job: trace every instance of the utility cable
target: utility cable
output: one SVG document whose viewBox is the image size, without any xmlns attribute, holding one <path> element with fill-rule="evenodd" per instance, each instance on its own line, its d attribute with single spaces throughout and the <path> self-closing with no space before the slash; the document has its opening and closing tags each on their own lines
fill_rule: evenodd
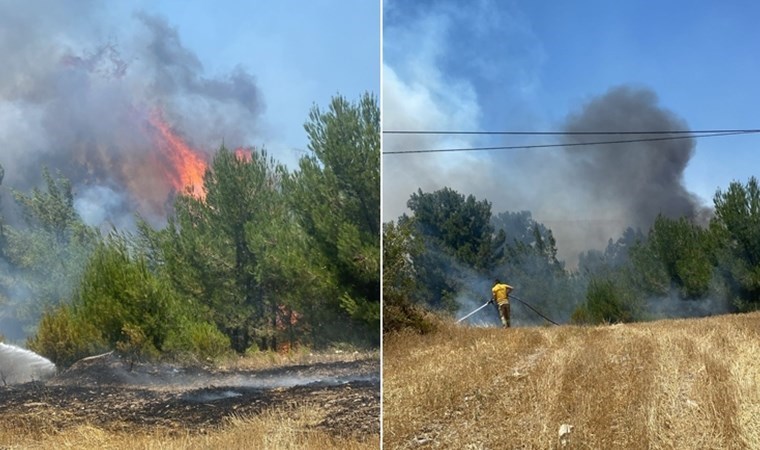
<svg viewBox="0 0 760 450">
<path fill-rule="evenodd" d="M 404 154 L 427 153 L 450 152 L 461 152 L 522 149 L 532 149 L 566 147 L 584 146 L 605 145 L 630 143 L 693 139 L 709 137 L 716 137 L 756 133 L 760 133 L 760 129 L 756 131 L 735 131 L 719 133 L 696 134 L 661 137 L 634 139 L 628 139 L 601 141 L 549 144 L 523 145 L 461 148 L 437 149 L 408 150 L 392 151 L 383 151 L 382 154 Z"/>
<path fill-rule="evenodd" d="M 707 129 L 705 130 L 656 130 L 634 131 L 466 131 L 444 130 L 384 130 L 382 134 L 407 135 L 518 135 L 522 136 L 539 135 L 643 135 L 648 134 L 652 135 L 665 134 L 704 134 L 727 133 L 759 133 L 760 129 Z"/>
</svg>

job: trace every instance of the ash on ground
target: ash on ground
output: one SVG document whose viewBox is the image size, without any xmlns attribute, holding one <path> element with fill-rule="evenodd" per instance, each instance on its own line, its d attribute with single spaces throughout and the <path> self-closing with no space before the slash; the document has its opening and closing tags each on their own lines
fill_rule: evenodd
<svg viewBox="0 0 760 450">
<path fill-rule="evenodd" d="M 188 367 L 165 364 L 132 364 L 111 353 L 80 361 L 48 380 L 0 387 L 0 420 L 20 422 L 32 418 L 46 417 L 46 421 L 39 425 L 59 429 L 87 422 L 108 429 L 125 430 L 161 427 L 172 430 L 201 432 L 220 425 L 230 416 L 253 416 L 273 407 L 315 407 L 326 411 L 325 418 L 318 426 L 335 435 L 351 436 L 378 435 L 380 427 L 380 363 L 377 357 L 360 360 L 285 366 L 270 369 L 221 371 L 200 367 Z"/>
</svg>

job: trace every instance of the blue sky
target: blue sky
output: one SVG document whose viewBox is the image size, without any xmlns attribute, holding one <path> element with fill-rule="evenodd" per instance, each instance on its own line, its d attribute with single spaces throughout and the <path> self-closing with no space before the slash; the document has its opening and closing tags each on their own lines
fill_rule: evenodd
<svg viewBox="0 0 760 450">
<path fill-rule="evenodd" d="M 666 110 L 690 129 L 725 128 L 760 128 L 760 84 L 755 81 L 760 70 L 760 26 L 760 5 L 750 1 L 722 2 L 700 1 L 636 2 L 578 1 L 436 1 L 406 2 L 391 0 L 384 2 L 383 116 L 385 129 L 548 130 L 561 129 L 570 114 L 578 114 L 586 104 L 618 85 L 655 93 L 655 107 Z M 492 202 L 495 210 L 531 209 L 535 217 L 557 220 L 557 206 L 575 202 L 573 198 L 539 199 L 531 192 L 545 193 L 546 174 L 534 162 L 529 173 L 520 162 L 525 154 L 496 155 L 482 153 L 383 157 L 383 218 L 390 221 L 403 212 L 409 194 L 419 188 L 428 191 L 447 186 Z M 732 180 L 744 182 L 760 168 L 760 135 L 699 140 L 682 174 L 684 187 L 708 207 L 717 188 L 725 189 Z M 394 137 L 385 135 L 384 150 L 493 144 L 495 140 L 455 137 Z M 616 237 L 620 224 L 602 230 Z M 555 153 L 545 152 L 545 162 L 557 157 Z M 599 235 L 594 244 L 605 243 L 607 239 Z M 567 223 L 583 219 L 570 216 Z M 565 231 L 566 243 L 573 233 Z"/>
<path fill-rule="evenodd" d="M 271 2 L 232 0 L 214 2 L 202 0 L 176 1 L 150 1 L 144 0 L 124 8 L 125 18 L 131 10 L 140 9 L 163 16 L 178 32 L 185 46 L 196 53 L 209 74 L 223 74 L 240 65 L 253 75 L 263 95 L 264 107 L 262 118 L 266 123 L 261 142 L 250 143 L 265 146 L 276 153 L 281 161 L 293 166 L 306 148 L 307 140 L 303 127 L 313 103 L 324 109 L 335 94 L 340 94 L 353 101 L 366 91 L 380 96 L 380 4 L 370 0 L 343 2 L 331 0 L 304 1 L 290 0 Z"/>
</svg>

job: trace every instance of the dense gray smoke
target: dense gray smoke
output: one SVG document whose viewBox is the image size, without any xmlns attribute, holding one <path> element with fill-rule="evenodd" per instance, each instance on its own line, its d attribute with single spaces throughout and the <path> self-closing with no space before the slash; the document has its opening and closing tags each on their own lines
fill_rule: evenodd
<svg viewBox="0 0 760 450">
<path fill-rule="evenodd" d="M 558 256 L 571 270 L 577 263 L 579 254 L 591 249 L 603 250 L 610 239 L 616 240 L 628 227 L 639 228 L 645 234 L 658 214 L 673 217 L 687 216 L 704 224 L 710 212 L 684 185 L 684 172 L 697 147 L 695 139 L 683 139 L 588 146 L 518 149 L 491 152 L 435 153 L 385 156 L 383 170 L 384 220 L 393 220 L 402 213 L 409 196 L 419 188 L 428 193 L 448 186 L 461 193 L 490 201 L 493 214 L 505 211 L 531 211 L 534 219 L 550 228 L 557 240 Z M 567 116 L 556 128 L 568 131 L 656 131 L 689 130 L 686 123 L 659 104 L 656 94 L 650 89 L 620 85 L 592 99 Z M 504 145 L 508 146 L 608 141 L 664 137 L 660 135 L 575 135 L 556 140 L 546 137 L 506 137 L 500 142 L 486 141 L 451 142 L 449 137 L 421 136 L 385 136 L 384 145 L 387 150 L 410 150 L 424 148 L 450 148 Z M 395 129 L 415 129 L 413 118 L 405 114 L 403 99 L 394 97 L 392 102 L 385 102 L 387 122 Z M 462 129 L 467 126 L 435 123 L 427 128 Z"/>
<path fill-rule="evenodd" d="M 529 179 L 530 183 L 511 195 L 512 203 L 533 211 L 536 219 L 552 229 L 558 242 L 560 256 L 573 266 L 579 253 L 589 249 L 603 249 L 610 238 L 617 239 L 627 227 L 640 228 L 645 234 L 659 213 L 671 218 L 684 216 L 703 221 L 710 212 L 683 185 L 683 174 L 695 150 L 695 140 L 684 139 L 587 146 L 563 147 L 561 151 L 539 150 L 524 153 L 517 167 L 522 170 L 521 179 Z M 655 93 L 647 89 L 623 86 L 614 88 L 585 104 L 579 111 L 568 116 L 562 128 L 566 131 L 655 131 L 688 130 L 686 124 L 669 111 L 659 106 Z M 567 143 L 658 138 L 663 135 L 574 135 L 565 137 L 562 142 Z M 495 211 L 503 206 L 509 209 L 511 203 L 494 201 Z"/>
<path fill-rule="evenodd" d="M 591 207 L 598 214 L 613 208 L 623 214 L 630 226 L 647 228 L 660 213 L 673 217 L 685 216 L 695 218 L 701 211 L 698 201 L 683 185 L 683 173 L 694 152 L 695 144 L 693 139 L 679 139 L 584 147 L 568 147 L 566 151 L 571 173 L 581 190 L 586 192 Z M 566 122 L 565 130 L 572 132 L 593 130 L 602 131 L 635 131 L 648 130 L 663 131 L 667 130 L 688 131 L 686 124 L 671 113 L 657 106 L 655 93 L 621 86 L 588 103 L 580 113 L 571 115 Z M 567 143 L 580 142 L 664 137 L 660 135 L 576 136 L 567 137 Z"/>
<path fill-rule="evenodd" d="M 0 52 L 4 65 L 0 80 L 0 162 L 6 169 L 5 186 L 25 191 L 40 183 L 42 166 L 61 173 L 72 181 L 80 212 L 89 223 L 108 221 L 120 225 L 135 210 L 158 222 L 166 215 L 167 205 L 177 188 L 180 169 L 167 153 L 167 134 L 160 126 L 184 143 L 203 160 L 224 141 L 228 146 L 246 145 L 257 134 L 256 121 L 263 107 L 259 90 L 251 75 L 240 67 L 223 76 L 206 77 L 200 59 L 183 44 L 177 31 L 164 19 L 141 12 L 123 17 L 113 17 L 100 8 L 108 6 L 99 2 L 0 2 Z"/>
</svg>

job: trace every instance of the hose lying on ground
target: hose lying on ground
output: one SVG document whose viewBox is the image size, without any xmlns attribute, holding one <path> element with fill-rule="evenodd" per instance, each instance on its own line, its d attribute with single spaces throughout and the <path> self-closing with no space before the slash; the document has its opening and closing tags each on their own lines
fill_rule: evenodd
<svg viewBox="0 0 760 450">
<path fill-rule="evenodd" d="M 550 319 L 538 311 L 526 302 L 517 297 L 513 295 L 509 297 L 518 301 L 546 320 L 555 325 L 559 325 L 558 323 Z"/>
<path fill-rule="evenodd" d="M 551 323 L 555 325 L 560 325 L 537 310 L 529 304 L 521 299 L 513 295 L 509 297 L 521 303 L 540 316 Z M 479 311 L 487 306 L 491 301 L 489 300 L 484 304 L 468 314 L 461 318 L 456 321 L 457 324 L 468 318 Z"/>
</svg>

